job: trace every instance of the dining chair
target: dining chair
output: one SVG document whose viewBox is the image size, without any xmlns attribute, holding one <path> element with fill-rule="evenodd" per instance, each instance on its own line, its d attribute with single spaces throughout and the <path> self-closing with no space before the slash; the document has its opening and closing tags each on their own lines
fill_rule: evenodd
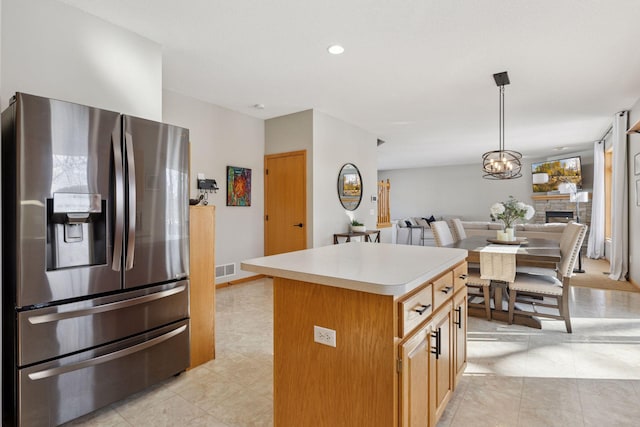
<svg viewBox="0 0 640 427">
<path fill-rule="evenodd" d="M 484 309 L 487 320 L 491 320 L 490 293 L 490 280 L 482 279 L 480 276 L 479 264 L 478 268 L 468 267 L 468 272 L 464 278 L 468 293 L 468 306 Z M 455 241 L 448 224 L 446 221 L 435 221 L 430 224 L 431 229 L 433 233 L 436 246 L 440 247 L 453 244 Z M 475 302 L 476 297 L 483 299 L 482 303 Z"/>
<path fill-rule="evenodd" d="M 557 276 L 557 267 L 554 269 L 545 267 L 527 266 L 516 266 L 516 273 L 526 273 L 533 274 L 544 275 Z M 571 237 L 569 233 L 562 233 L 560 239 L 560 245 L 562 245 L 564 241 L 568 241 Z"/>
<path fill-rule="evenodd" d="M 453 218 L 450 220 L 452 225 L 453 235 L 455 241 L 459 241 L 466 238 L 466 233 L 462 224 L 462 221 L 458 218 Z"/>
<path fill-rule="evenodd" d="M 433 233 L 436 246 L 440 247 L 450 245 L 454 243 L 455 241 L 448 224 L 446 221 L 434 221 L 430 223 L 430 227 Z"/>
<path fill-rule="evenodd" d="M 586 235 L 587 225 L 576 223 L 569 223 L 563 232 L 560 243 L 560 252 L 561 256 L 555 276 L 523 273 L 516 274 L 515 281 L 509 284 L 509 324 L 513 323 L 514 315 L 521 314 L 556 319 L 565 321 L 567 333 L 572 333 L 569 308 L 570 288 L 570 281 L 580 248 Z M 558 311 L 558 314 L 537 310 L 538 307 L 549 308 Z M 525 310 L 520 307 L 516 307 L 516 303 L 531 305 L 531 310 Z"/>
</svg>

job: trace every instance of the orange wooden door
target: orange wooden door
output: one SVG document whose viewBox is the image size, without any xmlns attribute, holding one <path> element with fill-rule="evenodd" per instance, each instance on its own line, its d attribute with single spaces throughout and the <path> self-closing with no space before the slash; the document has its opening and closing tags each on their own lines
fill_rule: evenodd
<svg viewBox="0 0 640 427">
<path fill-rule="evenodd" d="M 264 229 L 265 255 L 271 255 L 298 250 L 306 249 L 307 226 L 306 221 L 306 151 L 297 151 L 265 156 L 265 215 Z"/>
</svg>

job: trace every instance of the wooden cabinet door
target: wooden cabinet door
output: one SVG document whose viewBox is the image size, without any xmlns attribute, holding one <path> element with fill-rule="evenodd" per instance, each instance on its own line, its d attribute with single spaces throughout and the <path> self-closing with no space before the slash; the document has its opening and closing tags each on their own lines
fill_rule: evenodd
<svg viewBox="0 0 640 427">
<path fill-rule="evenodd" d="M 405 427 L 425 427 L 430 425 L 430 397 L 433 393 L 432 389 L 434 384 L 431 380 L 431 372 L 433 372 L 435 358 L 431 358 L 432 329 L 431 324 L 427 324 L 415 332 L 407 341 L 399 346 L 401 364 L 400 408 L 400 426 Z"/>
<path fill-rule="evenodd" d="M 190 369 L 211 360 L 215 357 L 215 276 L 214 272 L 215 264 L 215 206 L 190 206 L 190 306 L 191 360 Z"/>
<path fill-rule="evenodd" d="M 460 379 L 463 374 L 467 364 L 467 289 L 463 289 L 454 295 L 453 308 L 453 327 L 455 344 L 454 342 L 454 354 L 455 358 L 454 365 L 454 388 L 456 387 Z"/>
<path fill-rule="evenodd" d="M 430 355 L 434 359 L 435 367 L 432 380 L 435 385 L 435 392 L 430 402 L 432 406 L 432 425 L 435 425 L 440 418 L 453 392 L 453 352 L 452 354 L 454 340 L 452 336 L 452 304 L 449 300 L 434 316 L 432 322 L 433 328 L 432 339 L 432 343 L 436 350 Z"/>
</svg>

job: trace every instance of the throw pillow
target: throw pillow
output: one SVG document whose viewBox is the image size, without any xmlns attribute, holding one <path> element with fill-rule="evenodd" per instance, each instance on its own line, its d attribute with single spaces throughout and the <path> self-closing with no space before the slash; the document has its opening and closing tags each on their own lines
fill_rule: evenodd
<svg viewBox="0 0 640 427">
<path fill-rule="evenodd" d="M 416 220 L 418 225 L 421 226 L 425 227 L 429 227 L 429 224 L 427 220 L 423 218 L 419 218 L 417 219 Z"/>
</svg>

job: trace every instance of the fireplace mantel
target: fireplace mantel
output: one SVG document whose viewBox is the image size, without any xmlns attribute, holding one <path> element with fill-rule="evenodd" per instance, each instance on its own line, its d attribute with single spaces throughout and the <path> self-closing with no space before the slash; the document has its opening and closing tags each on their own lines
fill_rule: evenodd
<svg viewBox="0 0 640 427">
<path fill-rule="evenodd" d="M 532 200 L 569 200 L 570 198 L 570 194 L 566 193 L 564 194 L 535 194 L 531 196 Z M 589 198 L 590 200 L 592 195 L 589 191 Z"/>
</svg>

